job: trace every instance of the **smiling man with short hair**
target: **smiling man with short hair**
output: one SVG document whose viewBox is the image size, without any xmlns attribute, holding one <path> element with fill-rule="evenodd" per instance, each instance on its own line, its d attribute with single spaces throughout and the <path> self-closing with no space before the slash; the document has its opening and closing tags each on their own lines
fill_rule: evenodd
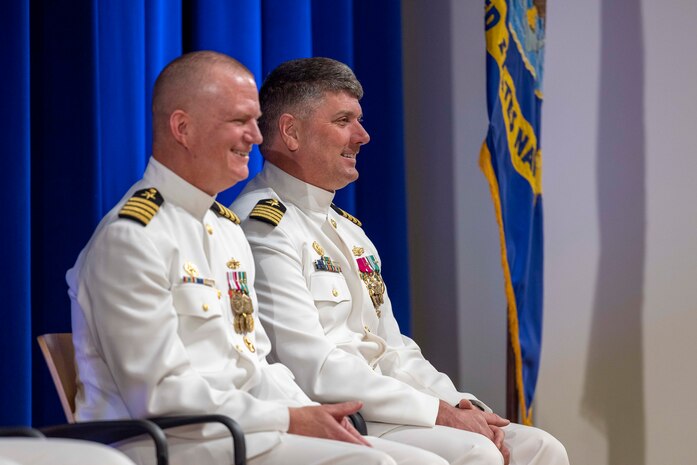
<svg viewBox="0 0 697 465">
<path fill-rule="evenodd" d="M 382 263 L 375 247 L 362 230 L 360 221 L 332 203 L 335 192 L 359 178 L 355 160 L 362 146 L 371 140 L 361 123 L 363 89 L 349 67 L 329 58 L 309 58 L 285 62 L 268 75 L 259 94 L 263 114 L 259 125 L 265 140 L 260 147 L 266 162 L 262 171 L 245 188 L 232 207 L 245 218 L 242 225 L 254 253 L 261 318 L 274 346 L 271 356 L 293 370 L 297 382 L 314 401 L 337 402 L 358 398 L 364 402 L 362 410 L 370 434 L 434 452 L 453 464 L 501 464 L 510 462 L 517 465 L 569 465 L 565 450 L 557 440 L 542 430 L 513 424 L 495 414 L 472 394 L 459 392 L 447 375 L 437 371 L 423 356 L 416 343 L 400 333 L 381 273 Z"/>
</svg>

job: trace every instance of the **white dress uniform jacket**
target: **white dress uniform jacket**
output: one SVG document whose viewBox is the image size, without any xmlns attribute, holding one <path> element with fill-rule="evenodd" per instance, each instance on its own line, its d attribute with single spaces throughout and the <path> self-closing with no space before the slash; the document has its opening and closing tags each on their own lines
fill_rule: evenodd
<svg viewBox="0 0 697 465">
<path fill-rule="evenodd" d="M 416 343 L 401 334 L 386 291 L 378 315 L 360 274 L 359 261 L 373 259 L 382 268 L 378 253 L 355 219 L 332 206 L 333 194 L 291 176 L 267 161 L 262 172 L 249 183 L 232 206 L 244 218 L 242 226 L 253 249 L 257 272 L 256 288 L 260 304 L 260 316 L 274 347 L 271 357 L 289 367 L 296 376 L 296 381 L 312 399 L 322 402 L 335 402 L 358 398 L 365 403 L 361 412 L 367 421 L 403 425 L 434 426 L 440 398 L 454 406 L 464 397 L 487 408 L 471 394 L 459 392 L 447 376 L 439 372 L 425 359 Z M 277 226 L 248 216 L 259 201 L 263 205 L 253 211 L 270 211 L 264 199 L 278 199 L 286 208 Z M 369 433 L 381 435 L 393 425 L 374 426 Z"/>
<path fill-rule="evenodd" d="M 242 231 L 226 208 L 215 210 L 215 199 L 186 182 L 152 158 L 143 177 L 104 218 L 67 277 L 72 305 L 72 323 L 79 382 L 76 406 L 78 420 L 92 420 L 206 413 L 226 414 L 239 422 L 246 435 L 247 455 L 253 457 L 273 447 L 289 427 L 288 407 L 313 404 L 294 382 L 290 370 L 279 364 L 268 364 L 265 358 L 270 349 L 269 340 L 257 318 L 257 297 L 254 291 L 255 272 L 251 251 Z M 235 333 L 230 303 L 228 271 L 246 272 L 248 291 L 255 310 L 253 331 L 243 334 Z M 119 212 L 134 194 L 153 187 L 163 201 L 159 209 L 153 208 L 143 224 L 128 218 L 119 218 Z M 181 435 L 195 440 L 227 436 L 216 424 L 187 430 Z M 152 195 L 142 194 L 137 196 L 152 200 Z"/>
</svg>

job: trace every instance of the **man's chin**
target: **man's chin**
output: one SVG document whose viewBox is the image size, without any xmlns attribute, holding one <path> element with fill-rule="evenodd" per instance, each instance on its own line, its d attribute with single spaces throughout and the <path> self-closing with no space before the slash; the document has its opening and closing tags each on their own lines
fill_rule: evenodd
<svg viewBox="0 0 697 465">
<path fill-rule="evenodd" d="M 354 172 L 349 173 L 343 178 L 342 183 L 337 183 L 338 187 L 337 186 L 334 190 L 336 191 L 342 189 L 356 181 L 359 177 L 359 175 L 358 171 L 354 170 L 352 171 Z"/>
<path fill-rule="evenodd" d="M 229 178 L 232 183 L 230 186 L 231 187 L 240 182 L 246 180 L 249 176 L 249 170 L 245 165 L 245 169 L 237 169 L 233 172 L 231 174 L 230 178 Z"/>
</svg>

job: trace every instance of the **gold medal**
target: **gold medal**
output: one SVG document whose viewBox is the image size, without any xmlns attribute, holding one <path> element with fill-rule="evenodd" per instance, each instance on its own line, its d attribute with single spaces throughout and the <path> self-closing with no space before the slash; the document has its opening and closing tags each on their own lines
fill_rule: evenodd
<svg viewBox="0 0 697 465">
<path fill-rule="evenodd" d="M 234 270 L 239 268 L 240 266 L 240 262 L 234 258 L 232 258 L 226 262 L 226 266 L 230 269 Z"/>
<path fill-rule="evenodd" d="M 378 318 L 382 317 L 379 308 L 384 302 L 384 296 L 385 286 L 381 276 L 378 272 L 373 272 L 369 273 L 361 273 L 361 277 L 365 284 L 374 307 Z"/>
<path fill-rule="evenodd" d="M 254 322 L 253 313 L 254 311 L 252 299 L 249 295 L 249 289 L 247 283 L 246 272 L 242 271 L 226 271 L 229 289 L 228 293 L 233 320 L 233 327 L 236 333 L 241 334 L 246 334 L 254 331 Z M 233 258 L 228 261 L 227 266 L 231 268 L 239 266 L 239 262 Z"/>
<path fill-rule="evenodd" d="M 380 268 L 379 264 L 373 255 L 366 257 L 358 256 L 364 254 L 364 248 L 356 246 L 353 249 L 353 254 L 357 256 L 356 261 L 358 268 L 360 272 L 360 276 L 366 287 L 378 317 L 382 316 L 379 308 L 384 302 L 385 285 L 380 272 Z"/>
<path fill-rule="evenodd" d="M 251 314 L 253 311 L 253 307 L 251 298 L 247 295 L 240 291 L 236 291 L 231 293 L 231 305 L 234 315 Z"/>
<path fill-rule="evenodd" d="M 242 334 L 248 333 L 254 331 L 253 306 L 251 298 L 246 294 L 240 291 L 230 292 L 230 304 L 234 316 L 233 325 L 234 328 L 237 333 Z"/>
<path fill-rule="evenodd" d="M 252 315 L 248 314 L 244 314 L 240 315 L 236 315 L 233 322 L 233 327 L 236 333 L 241 334 L 245 334 L 250 333 L 254 331 L 254 320 Z"/>
</svg>

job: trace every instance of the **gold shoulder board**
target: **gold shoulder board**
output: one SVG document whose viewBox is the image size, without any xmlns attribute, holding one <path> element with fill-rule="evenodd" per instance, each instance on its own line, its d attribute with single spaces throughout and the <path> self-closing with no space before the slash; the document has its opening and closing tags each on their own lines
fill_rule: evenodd
<svg viewBox="0 0 697 465">
<path fill-rule="evenodd" d="M 362 227 L 362 223 L 356 218 L 352 215 L 346 212 L 337 206 L 333 203 L 332 202 L 331 207 L 335 212 L 336 212 L 345 218 L 349 220 L 355 224 L 360 227 Z"/>
<path fill-rule="evenodd" d="M 257 203 L 250 213 L 249 217 L 270 224 L 274 226 L 278 226 L 287 209 L 285 205 L 276 199 L 271 198 L 261 200 Z"/>
<path fill-rule="evenodd" d="M 220 217 L 223 217 L 231 221 L 236 224 L 240 224 L 240 220 L 238 216 L 231 210 L 219 203 L 219 202 L 215 201 L 211 208 L 210 208 L 214 213 Z"/>
<path fill-rule="evenodd" d="M 160 207 L 164 202 L 162 195 L 154 188 L 147 188 L 135 192 L 131 198 L 124 204 L 118 214 L 119 217 L 129 219 L 137 222 L 146 227 L 158 211 Z"/>
</svg>

